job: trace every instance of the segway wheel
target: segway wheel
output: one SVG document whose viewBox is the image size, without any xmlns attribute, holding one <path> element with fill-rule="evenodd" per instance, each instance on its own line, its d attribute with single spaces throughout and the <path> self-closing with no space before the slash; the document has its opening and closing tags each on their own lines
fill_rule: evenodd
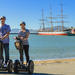
<svg viewBox="0 0 75 75">
<path fill-rule="evenodd" d="M 28 64 L 28 73 L 31 74 L 34 72 L 34 63 L 31 59 Z"/>
<path fill-rule="evenodd" d="M 12 73 L 13 68 L 13 64 L 12 60 L 9 60 L 8 63 L 8 73 Z"/>
<path fill-rule="evenodd" d="M 15 60 L 14 67 L 14 72 L 17 73 L 18 73 L 18 68 L 19 60 Z"/>
</svg>

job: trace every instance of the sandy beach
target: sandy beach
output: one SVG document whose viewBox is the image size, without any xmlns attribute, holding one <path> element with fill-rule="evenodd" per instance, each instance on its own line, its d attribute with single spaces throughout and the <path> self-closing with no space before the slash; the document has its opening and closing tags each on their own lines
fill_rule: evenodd
<svg viewBox="0 0 75 75">
<path fill-rule="evenodd" d="M 75 75 L 75 59 L 60 59 L 58 60 L 51 60 L 39 61 L 35 61 L 35 68 L 34 66 L 35 69 L 33 74 L 31 75 Z M 6 75 L 4 74 L 9 75 L 17 75 L 19 74 L 14 74 L 14 72 L 11 74 L 6 73 L 8 72 L 0 72 L 0 75 Z M 21 73 L 18 75 L 30 75 L 26 73 L 25 73 Z"/>
<path fill-rule="evenodd" d="M 35 73 L 42 73 L 40 74 L 44 75 L 42 74 L 47 75 L 45 74 L 50 75 L 75 75 L 75 59 L 64 59 L 60 60 L 53 60 L 43 61 L 47 63 L 43 63 L 42 61 L 42 63 L 38 65 L 39 64 L 35 65 Z"/>
</svg>

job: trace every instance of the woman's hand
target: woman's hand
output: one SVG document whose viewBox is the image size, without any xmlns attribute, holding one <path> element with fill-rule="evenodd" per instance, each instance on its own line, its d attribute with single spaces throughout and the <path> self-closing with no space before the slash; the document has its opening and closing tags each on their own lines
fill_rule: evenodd
<svg viewBox="0 0 75 75">
<path fill-rule="evenodd" d="M 22 40 L 25 38 L 21 37 L 19 38 Z"/>
<path fill-rule="evenodd" d="M 28 40 L 28 38 L 24 38 L 24 40 Z"/>
<path fill-rule="evenodd" d="M 12 38 L 16 40 L 16 37 L 14 37 Z"/>
</svg>

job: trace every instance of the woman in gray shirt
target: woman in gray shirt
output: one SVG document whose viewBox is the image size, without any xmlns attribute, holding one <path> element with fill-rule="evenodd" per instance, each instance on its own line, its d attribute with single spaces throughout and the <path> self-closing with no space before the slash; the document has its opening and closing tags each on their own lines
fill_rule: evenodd
<svg viewBox="0 0 75 75">
<path fill-rule="evenodd" d="M 20 60 L 23 64 L 23 51 L 25 53 L 26 59 L 27 64 L 29 61 L 29 45 L 28 38 L 30 33 L 28 29 L 25 28 L 26 25 L 25 22 L 21 22 L 20 24 L 21 28 L 21 30 L 18 34 L 18 37 L 22 40 L 23 46 L 23 50 L 21 50 L 19 51 L 20 55 Z"/>
</svg>

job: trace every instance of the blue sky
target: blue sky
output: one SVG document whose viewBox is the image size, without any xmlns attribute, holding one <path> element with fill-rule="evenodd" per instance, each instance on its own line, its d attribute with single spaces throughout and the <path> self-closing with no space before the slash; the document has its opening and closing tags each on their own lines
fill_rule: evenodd
<svg viewBox="0 0 75 75">
<path fill-rule="evenodd" d="M 75 0 L 0 0 L 0 16 L 6 16 L 7 20 L 6 23 L 10 25 L 12 29 L 13 28 L 20 28 L 19 24 L 21 21 L 25 21 L 27 25 L 27 28 L 36 29 L 40 28 L 41 22 L 40 23 L 41 15 L 42 8 L 44 9 L 44 13 L 45 17 L 49 16 L 50 8 L 51 7 L 53 8 L 52 12 L 53 10 L 53 15 L 56 16 L 60 14 L 60 5 L 61 1 L 63 1 L 64 7 L 64 14 L 67 15 L 67 18 L 66 18 L 69 23 L 67 23 L 64 25 L 68 27 L 73 26 L 75 27 Z M 46 23 L 46 25 L 50 27 L 50 24 Z M 55 23 L 54 25 L 56 25 Z"/>
</svg>

